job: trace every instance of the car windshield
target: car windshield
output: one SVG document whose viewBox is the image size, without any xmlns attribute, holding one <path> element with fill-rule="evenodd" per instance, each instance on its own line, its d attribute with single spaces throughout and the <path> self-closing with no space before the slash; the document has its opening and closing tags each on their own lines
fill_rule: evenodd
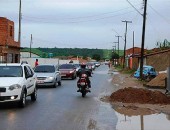
<svg viewBox="0 0 170 130">
<path fill-rule="evenodd" d="M 147 71 L 148 69 L 148 67 L 143 67 L 143 71 Z M 137 71 L 140 71 L 140 68 L 138 68 Z"/>
<path fill-rule="evenodd" d="M 22 77 L 23 75 L 22 67 L 20 66 L 0 66 L 0 77 Z"/>
<path fill-rule="evenodd" d="M 76 68 L 80 67 L 80 64 L 74 64 Z"/>
<path fill-rule="evenodd" d="M 59 69 L 74 69 L 75 68 L 74 65 L 68 64 L 64 64 L 60 66 Z"/>
<path fill-rule="evenodd" d="M 89 62 L 91 63 L 87 63 L 87 65 L 91 65 L 92 67 L 93 63 Z"/>
<path fill-rule="evenodd" d="M 39 65 L 41 66 L 37 66 L 34 71 L 34 72 L 39 73 L 43 73 L 41 72 L 46 73 L 51 73 L 55 72 L 55 70 L 54 66 L 46 65 L 42 66 L 44 65 Z"/>
</svg>

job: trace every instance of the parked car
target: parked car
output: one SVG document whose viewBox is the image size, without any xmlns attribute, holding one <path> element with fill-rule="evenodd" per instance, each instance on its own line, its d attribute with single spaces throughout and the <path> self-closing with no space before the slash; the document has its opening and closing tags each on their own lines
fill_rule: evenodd
<svg viewBox="0 0 170 130">
<path fill-rule="evenodd" d="M 143 75 L 144 77 L 151 76 L 149 77 L 153 78 L 157 76 L 157 72 L 156 72 L 154 67 L 148 65 L 144 65 L 143 68 Z M 134 77 L 136 78 L 140 78 L 140 68 L 138 68 L 136 72 L 135 70 Z"/>
<path fill-rule="evenodd" d="M 36 75 L 33 70 L 28 64 L 16 63 L 12 63 L 10 64 L 0 64 L 0 102 L 7 102 L 16 101 L 20 107 L 24 107 L 26 103 L 26 98 L 27 96 L 31 96 L 31 100 L 34 101 L 37 99 L 36 79 Z"/>
<path fill-rule="evenodd" d="M 61 73 L 61 77 L 64 78 L 68 78 L 75 79 L 77 77 L 76 72 L 76 66 L 73 64 L 63 64 L 59 66 L 59 70 Z"/>
<path fill-rule="evenodd" d="M 39 86 L 49 86 L 56 87 L 58 83 L 58 86 L 61 86 L 61 74 L 60 74 L 58 66 L 53 64 L 40 64 L 42 65 L 37 65 L 34 70 L 35 74 L 36 72 L 37 78 L 36 85 Z"/>
<path fill-rule="evenodd" d="M 76 75 L 78 71 L 81 67 L 80 64 L 74 64 L 76 68 Z"/>
</svg>

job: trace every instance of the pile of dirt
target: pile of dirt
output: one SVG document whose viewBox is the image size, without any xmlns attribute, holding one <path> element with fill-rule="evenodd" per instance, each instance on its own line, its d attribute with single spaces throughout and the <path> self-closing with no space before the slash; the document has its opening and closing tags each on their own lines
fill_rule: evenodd
<svg viewBox="0 0 170 130">
<path fill-rule="evenodd" d="M 146 84 L 147 87 L 158 88 L 165 88 L 165 79 L 167 76 L 167 74 L 165 73 L 160 73 L 162 74 L 158 74 L 156 77 Z"/>
<path fill-rule="evenodd" d="M 110 99 L 111 102 L 116 102 L 129 103 L 133 103 L 150 104 L 170 104 L 170 97 L 166 97 L 168 96 L 159 91 L 153 91 L 146 89 L 141 88 L 137 88 L 127 87 L 129 88 L 120 89 L 117 91 L 111 94 Z"/>
</svg>

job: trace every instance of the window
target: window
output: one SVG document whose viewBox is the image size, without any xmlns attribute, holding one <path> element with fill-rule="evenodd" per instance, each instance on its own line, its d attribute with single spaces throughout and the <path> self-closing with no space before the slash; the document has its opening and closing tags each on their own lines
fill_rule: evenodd
<svg viewBox="0 0 170 130">
<path fill-rule="evenodd" d="M 29 77 L 32 76 L 32 72 L 27 68 L 29 67 L 24 66 L 25 76 L 25 77 Z"/>
<path fill-rule="evenodd" d="M 41 66 L 37 66 L 34 71 L 35 72 L 43 72 L 50 73 L 55 72 L 55 67 L 50 65 L 39 65 Z"/>
<path fill-rule="evenodd" d="M 22 77 L 23 76 L 22 67 L 20 66 L 0 66 L 0 77 Z"/>
<path fill-rule="evenodd" d="M 13 34 L 13 26 L 10 26 L 10 35 L 12 38 Z"/>
</svg>

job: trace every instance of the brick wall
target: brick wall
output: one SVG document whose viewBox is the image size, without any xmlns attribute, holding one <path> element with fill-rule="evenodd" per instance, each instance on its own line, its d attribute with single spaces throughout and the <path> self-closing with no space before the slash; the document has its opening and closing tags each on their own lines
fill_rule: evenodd
<svg viewBox="0 0 170 130">
<path fill-rule="evenodd" d="M 14 28 L 15 30 L 14 26 L 14 22 L 7 19 L 8 18 L 0 17 L 0 45 L 3 46 L 7 45 L 9 46 L 16 47 L 20 47 L 19 43 L 15 41 L 14 40 Z"/>
<path fill-rule="evenodd" d="M 170 50 L 168 51 L 167 51 L 160 53 L 152 55 L 147 56 L 146 62 L 147 64 L 152 66 L 155 67 L 156 71 L 165 71 L 167 68 L 168 67 L 170 66 Z"/>
<path fill-rule="evenodd" d="M 0 55 L 2 58 L 1 57 L 0 62 L 16 63 L 19 62 L 20 54 L 20 43 L 15 41 L 14 38 L 14 31 L 15 33 L 14 28 L 15 30 L 14 26 L 14 22 L 9 20 L 8 19 L 4 17 L 0 17 Z"/>
</svg>

